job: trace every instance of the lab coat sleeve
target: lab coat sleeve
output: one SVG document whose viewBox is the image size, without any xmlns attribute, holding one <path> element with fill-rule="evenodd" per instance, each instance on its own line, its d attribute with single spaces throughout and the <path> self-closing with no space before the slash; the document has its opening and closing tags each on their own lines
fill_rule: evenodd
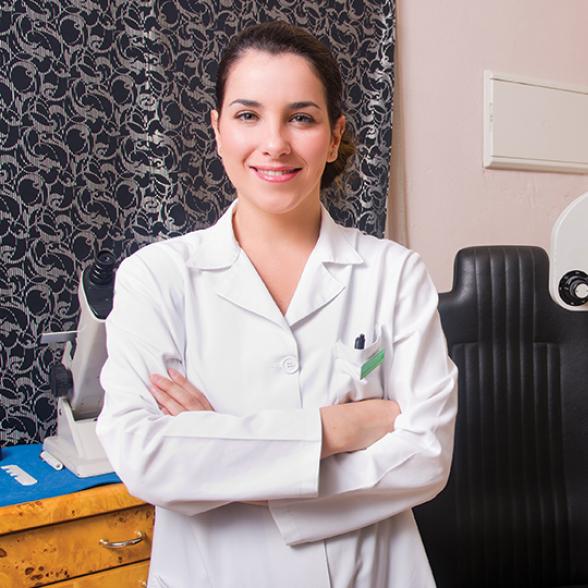
<svg viewBox="0 0 588 588">
<path fill-rule="evenodd" d="M 402 413 L 395 421 L 395 430 L 364 450 L 332 456 L 321 462 L 318 498 L 270 501 L 270 510 L 285 542 L 291 545 L 323 539 L 370 525 L 431 499 L 445 486 L 449 474 L 453 445 L 454 424 L 457 407 L 456 383 L 457 371 L 447 354 L 447 347 L 437 311 L 438 298 L 437 293 L 418 255 L 411 253 L 405 261 L 394 312 L 392 348 L 385 351 L 393 357 L 386 367 L 386 394 L 399 402 Z"/>
<path fill-rule="evenodd" d="M 163 415 L 148 390 L 150 373 L 165 374 L 167 367 L 181 363 L 184 343 L 181 288 L 166 288 L 154 269 L 136 255 L 124 261 L 117 272 L 113 308 L 107 320 L 107 338 L 108 358 L 100 376 L 105 393 L 105 402 L 97 424 L 97 432 L 114 469 L 132 494 L 150 503 L 190 515 L 194 515 L 230 502 L 271 498 L 315 496 L 317 492 L 321 444 L 321 423 L 318 409 L 266 410 L 247 416 L 236 416 L 209 411 L 185 412 L 175 417 Z"/>
</svg>

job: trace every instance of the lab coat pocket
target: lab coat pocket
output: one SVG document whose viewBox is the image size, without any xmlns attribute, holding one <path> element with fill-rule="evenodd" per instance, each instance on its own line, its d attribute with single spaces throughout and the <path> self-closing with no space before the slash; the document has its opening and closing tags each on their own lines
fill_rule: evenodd
<svg viewBox="0 0 588 588">
<path fill-rule="evenodd" d="M 383 398 L 384 394 L 382 365 L 385 357 L 385 351 L 381 335 L 379 333 L 375 340 L 363 349 L 355 349 L 339 339 L 334 346 L 336 379 L 338 380 L 337 389 L 337 402 L 342 403 L 373 398 Z"/>
</svg>

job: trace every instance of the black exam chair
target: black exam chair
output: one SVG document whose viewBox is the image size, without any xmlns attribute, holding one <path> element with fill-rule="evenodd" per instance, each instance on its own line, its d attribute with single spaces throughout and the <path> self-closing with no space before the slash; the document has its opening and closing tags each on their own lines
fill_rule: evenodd
<svg viewBox="0 0 588 588">
<path fill-rule="evenodd" d="M 448 486 L 438 497 L 414 511 L 439 588 L 490 588 L 588 587 L 588 312 L 573 312 L 562 309 L 551 300 L 548 290 L 548 257 L 541 248 L 518 246 L 464 248 L 455 258 L 453 291 L 440 296 L 440 313 L 452 357 L 459 369 L 459 405 L 453 465 Z"/>
</svg>

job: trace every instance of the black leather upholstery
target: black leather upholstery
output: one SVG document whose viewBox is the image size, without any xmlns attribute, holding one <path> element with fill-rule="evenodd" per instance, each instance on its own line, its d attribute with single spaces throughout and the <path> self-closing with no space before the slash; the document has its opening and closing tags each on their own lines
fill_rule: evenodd
<svg viewBox="0 0 588 588">
<path fill-rule="evenodd" d="M 440 296 L 440 311 L 451 354 L 459 369 L 459 406 L 452 473 L 447 487 L 435 500 L 414 510 L 439 588 L 532 587 L 588 586 L 588 312 L 571 312 L 558 307 L 548 295 L 548 258 L 543 250 L 532 246 L 470 247 L 459 252 L 455 261 L 453 290 Z"/>
</svg>

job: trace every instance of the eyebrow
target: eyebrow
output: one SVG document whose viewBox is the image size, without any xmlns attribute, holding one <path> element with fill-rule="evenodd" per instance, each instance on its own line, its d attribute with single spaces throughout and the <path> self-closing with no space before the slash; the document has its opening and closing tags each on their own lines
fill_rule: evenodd
<svg viewBox="0 0 588 588">
<path fill-rule="evenodd" d="M 298 101 L 289 104 L 288 107 L 293 110 L 307 108 L 312 107 L 316 108 L 320 110 L 320 106 L 312 101 Z M 237 99 L 230 102 L 229 106 L 236 104 L 240 104 L 247 107 L 259 108 L 263 105 L 259 102 L 254 100 L 242 99 Z"/>
</svg>

